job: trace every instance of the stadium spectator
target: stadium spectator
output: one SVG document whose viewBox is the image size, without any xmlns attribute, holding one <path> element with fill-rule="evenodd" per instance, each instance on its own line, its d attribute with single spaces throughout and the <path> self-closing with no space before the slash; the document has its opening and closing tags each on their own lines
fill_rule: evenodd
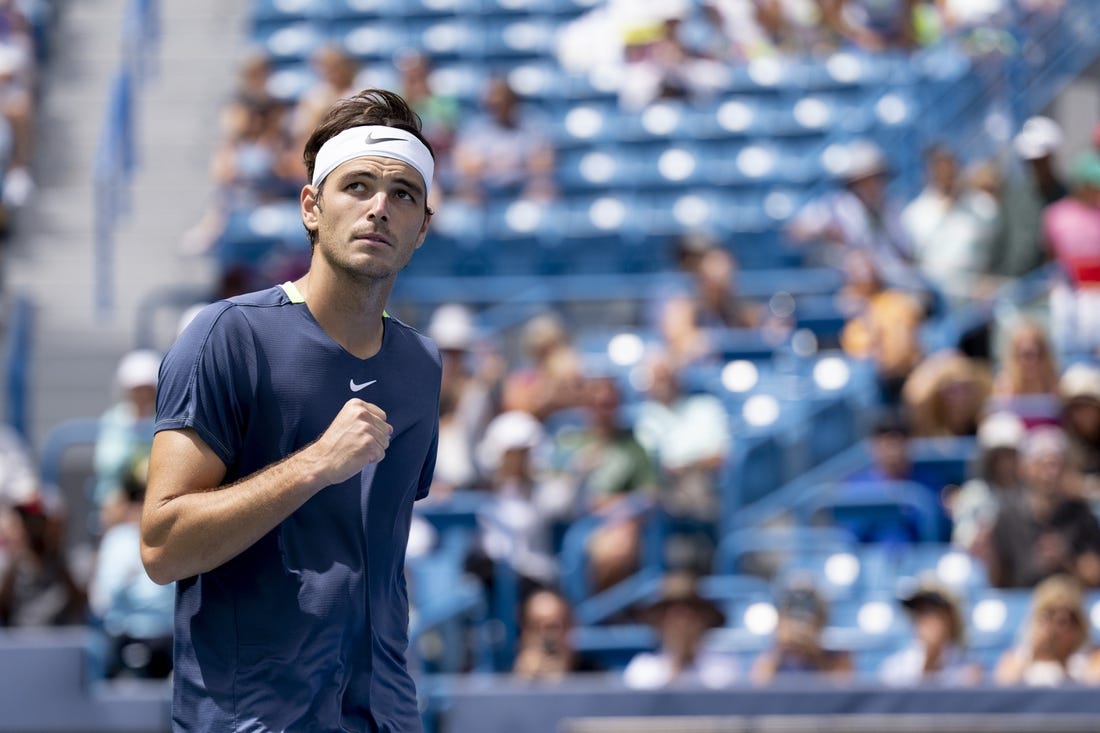
<svg viewBox="0 0 1100 733">
<path fill-rule="evenodd" d="M 994 197 L 999 203 L 998 231 L 994 238 L 988 273 L 995 278 L 1017 278 L 1031 272 L 1048 260 L 1042 245 L 1042 223 L 1043 209 L 1066 195 L 1067 191 L 1056 169 L 1055 156 L 1062 143 L 1062 130 L 1052 119 L 1034 116 L 1026 121 L 1012 142 L 1017 158 L 1002 168 L 991 160 L 980 164 L 972 175 L 973 185 Z"/>
<path fill-rule="evenodd" d="M 221 127 L 223 139 L 236 139 L 243 135 L 249 126 L 252 110 L 277 102 L 268 87 L 272 71 L 271 58 L 263 51 L 253 51 L 244 58 L 239 67 L 237 87 L 233 96 L 221 112 Z"/>
<path fill-rule="evenodd" d="M 801 209 L 788 224 L 787 233 L 797 243 L 814 244 L 818 251 L 811 253 L 811 259 L 840 268 L 849 249 L 869 251 L 888 285 L 924 289 L 924 284 L 914 271 L 912 244 L 902 223 L 901 207 L 887 191 L 891 172 L 884 154 L 876 144 L 867 140 L 860 140 L 848 146 L 844 171 L 844 187 L 812 201 Z"/>
<path fill-rule="evenodd" d="M 0 149 L 3 165 L 3 182 L 0 198 L 7 209 L 18 209 L 27 203 L 35 188 L 30 172 L 34 141 L 36 115 L 34 50 L 21 12 L 10 6 L 3 9 L 4 17 L 0 26 L 0 112 L 6 127 L 0 134 Z"/>
<path fill-rule="evenodd" d="M 634 435 L 653 459 L 661 473 L 662 503 L 671 514 L 712 522 L 717 517 L 716 474 L 724 462 L 732 444 L 727 410 L 716 396 L 705 394 L 685 394 L 682 390 L 675 364 L 666 352 L 651 353 L 645 362 L 646 398 L 637 407 L 634 420 Z"/>
<path fill-rule="evenodd" d="M 872 52 L 884 51 L 889 45 L 898 44 L 908 46 L 912 44 L 912 31 L 910 15 L 907 11 L 909 3 L 904 0 L 893 2 L 868 2 L 864 0 L 817 0 L 823 27 L 830 32 L 835 45 L 850 45 Z"/>
<path fill-rule="evenodd" d="M 1090 151 L 1081 154 L 1075 161 L 1072 170 L 1073 194 L 1047 207 L 1043 216 L 1043 232 L 1046 247 L 1065 273 L 1066 282 L 1055 286 L 1051 293 L 1050 304 L 1053 339 L 1062 353 L 1088 353 L 1100 347 L 1100 152 Z"/>
<path fill-rule="evenodd" d="M 913 421 L 914 433 L 917 437 L 962 436 L 975 436 L 991 386 L 991 378 L 987 368 L 979 362 L 953 350 L 944 350 L 928 356 L 913 369 L 902 389 L 902 402 L 908 409 Z"/>
<path fill-rule="evenodd" d="M 645 398 L 637 405 L 634 420 L 634 435 L 649 454 L 659 473 L 661 506 L 673 519 L 673 529 L 666 540 L 665 555 L 675 567 L 703 570 L 711 567 L 715 540 L 714 532 L 721 510 L 717 487 L 720 469 L 724 464 L 732 446 L 728 411 L 717 396 L 704 393 L 687 394 L 683 391 L 676 365 L 665 351 L 650 353 L 643 366 Z"/>
<path fill-rule="evenodd" d="M 338 44 L 327 44 L 317 49 L 309 61 L 319 81 L 298 99 L 291 121 L 292 149 L 301 151 L 307 138 L 326 112 L 337 100 L 353 96 L 359 88 L 355 81 L 359 73 L 359 62 Z M 304 180 L 305 176 L 304 163 L 300 163 L 301 167 L 298 175 Z"/>
<path fill-rule="evenodd" d="M 550 589 L 540 589 L 530 594 L 523 603 L 521 615 L 521 628 L 513 674 L 518 678 L 548 682 L 558 681 L 570 674 L 599 671 L 590 661 L 578 654 L 573 646 L 572 635 L 574 626 L 572 610 L 567 600 L 558 592 Z"/>
<path fill-rule="evenodd" d="M 1020 158 L 1026 162 L 1033 190 L 1037 194 L 1042 206 L 1048 206 L 1064 198 L 1069 192 L 1057 171 L 1055 157 L 1063 142 L 1063 131 L 1055 121 L 1047 117 L 1034 116 L 1025 121 L 1013 141 L 1013 147 Z"/>
<path fill-rule="evenodd" d="M 557 56 L 563 67 L 574 74 L 586 73 L 595 78 L 614 79 L 622 108 L 637 110 L 658 99 L 696 98 L 708 95 L 721 88 L 730 76 L 725 62 L 730 47 L 724 31 L 731 26 L 712 9 L 697 16 L 694 4 L 679 1 L 643 2 L 636 0 L 610 0 L 587 12 L 564 26 L 558 38 Z"/>
<path fill-rule="evenodd" d="M 743 299 L 737 292 L 737 262 L 731 253 L 719 247 L 711 247 L 700 254 L 695 268 L 691 271 L 693 288 L 691 292 L 670 297 L 663 305 L 658 328 L 675 364 L 682 365 L 703 359 L 711 353 L 710 331 L 724 329 L 752 328 L 762 325 L 761 312 L 758 306 Z"/>
<path fill-rule="evenodd" d="M 493 77 L 487 82 L 482 101 L 482 112 L 472 119 L 465 121 L 455 141 L 453 156 L 456 177 L 455 195 L 466 202 L 479 205 L 503 195 L 518 196 L 543 202 L 556 196 L 554 181 L 555 152 L 544 124 L 533 112 L 524 108 L 516 92 L 504 77 Z"/>
<path fill-rule="evenodd" d="M 737 669 L 733 660 L 723 655 L 707 652 L 703 642 L 708 631 L 725 623 L 725 616 L 717 605 L 699 594 L 694 576 L 678 571 L 664 577 L 659 599 L 646 610 L 645 618 L 657 631 L 660 646 L 655 653 L 643 652 L 631 659 L 623 673 L 624 684 L 633 689 L 655 689 L 681 685 L 700 685 L 711 688 L 726 688 L 737 678 Z"/>
<path fill-rule="evenodd" d="M 478 511 L 479 538 L 468 564 L 487 586 L 492 586 L 494 564 L 504 563 L 510 566 L 520 580 L 521 593 L 540 587 L 551 586 L 557 579 L 557 563 L 552 553 L 549 515 L 538 504 L 543 487 L 536 466 L 545 443 L 545 432 L 537 419 L 528 413 L 520 411 L 509 411 L 496 416 L 489 424 L 477 449 L 480 466 L 486 478 L 493 498 Z"/>
<path fill-rule="evenodd" d="M 524 410 L 544 421 L 552 415 L 580 406 L 584 382 L 580 358 L 570 342 L 568 333 L 560 316 L 552 311 L 534 317 L 524 324 L 520 339 L 526 361 L 514 369 L 505 377 L 501 399 L 501 408 L 505 410 Z"/>
<path fill-rule="evenodd" d="M 879 678 L 888 685 L 909 686 L 928 684 L 943 686 L 954 686 L 974 684 L 981 680 L 982 668 L 967 655 L 964 642 L 965 622 L 958 601 L 949 590 L 935 582 L 925 580 L 901 597 L 900 601 L 912 622 L 914 637 L 909 645 L 885 659 L 879 671 Z"/>
<path fill-rule="evenodd" d="M 1002 503 L 991 531 L 991 553 L 987 561 L 991 583 L 997 587 L 1029 587 L 1054 574 L 1069 574 L 1088 587 L 1100 587 L 1100 525 L 1085 501 L 1073 492 L 1073 476 L 1067 464 L 1067 440 L 1062 429 L 1051 426 L 1040 426 L 1030 431 L 1021 448 L 1021 469 L 1025 487 L 1024 502 Z"/>
<path fill-rule="evenodd" d="M 1081 474 L 1085 481 L 1084 493 L 1093 503 L 1100 499 L 1100 367 L 1083 363 L 1070 366 L 1060 379 L 1058 390 L 1062 400 L 1062 424 L 1069 442 L 1069 460 L 1072 469 Z"/>
<path fill-rule="evenodd" d="M 0 514 L 0 521 L 6 528 L 0 532 L 8 540 L 8 558 L 0 578 L 0 626 L 15 627 L 37 627 L 75 625 L 83 622 L 86 600 L 84 591 L 78 584 L 70 567 L 63 548 L 64 520 L 61 508 L 55 506 L 42 494 L 35 495 Z"/>
<path fill-rule="evenodd" d="M 984 548 L 994 521 L 1004 505 L 1023 503 L 1025 492 L 1021 476 L 1019 452 L 1028 430 L 1019 416 L 1009 412 L 995 412 L 982 419 L 977 433 L 978 455 L 976 459 L 974 475 L 956 492 L 951 492 L 945 501 L 952 523 L 952 544 L 987 558 L 988 550 Z"/>
<path fill-rule="evenodd" d="M 439 348 L 442 362 L 442 373 L 440 430 L 436 469 L 433 481 L 433 498 L 439 499 L 456 489 L 470 488 L 478 480 L 479 474 L 474 458 L 474 447 L 481 436 L 494 410 L 494 395 L 498 389 L 504 366 L 495 354 L 475 353 L 476 325 L 472 312 L 464 305 L 449 302 L 434 310 L 426 331 Z"/>
<path fill-rule="evenodd" d="M 822 52 L 824 43 L 820 14 L 814 2 L 787 2 L 783 0 L 753 0 L 749 3 L 738 0 L 714 0 L 724 12 L 727 31 L 734 40 L 743 57 L 749 60 L 773 55 L 777 52 L 784 54 L 797 54 L 807 51 Z"/>
<path fill-rule="evenodd" d="M 912 462 L 909 450 L 909 440 L 912 431 L 908 417 L 902 409 L 886 409 L 876 418 L 870 442 L 871 465 L 850 475 L 835 489 L 837 498 L 857 500 L 864 498 L 873 501 L 889 497 L 894 482 L 912 483 L 921 487 L 927 492 L 918 500 L 927 507 L 925 512 L 914 506 L 905 505 L 893 522 L 877 517 L 842 514 L 833 518 L 834 523 L 845 528 L 861 542 L 903 544 L 925 540 L 925 522 L 934 522 L 936 527 L 946 530 L 946 520 L 941 506 L 940 495 L 943 487 L 938 475 Z"/>
<path fill-rule="evenodd" d="M 149 350 L 135 350 L 124 355 L 116 368 L 115 381 L 119 394 L 117 401 L 99 418 L 99 428 L 94 451 L 95 480 L 94 499 L 97 508 L 101 510 L 100 524 L 104 529 L 114 524 L 116 516 L 124 507 L 124 502 L 118 501 L 122 496 L 123 483 L 135 460 L 148 455 L 152 443 L 156 392 L 161 357 L 159 353 Z"/>
<path fill-rule="evenodd" d="M 828 604 L 809 578 L 796 578 L 782 590 L 777 605 L 778 619 L 772 648 L 764 651 L 754 661 L 750 674 L 753 684 L 766 685 L 782 682 L 784 675 L 814 673 L 837 679 L 849 679 L 853 671 L 853 661 L 849 652 L 825 648 L 822 638 L 829 616 Z"/>
<path fill-rule="evenodd" d="M 1034 321 L 1022 320 L 1014 325 L 1008 334 L 1000 367 L 995 374 L 990 398 L 986 406 L 991 410 L 1005 410 L 1017 413 L 1029 428 L 1039 424 L 1058 424 L 1060 406 L 1058 396 L 1058 369 L 1051 345 L 1044 328 Z"/>
<path fill-rule="evenodd" d="M 590 539 L 587 547 L 591 578 L 596 590 L 603 590 L 625 578 L 637 567 L 641 548 L 640 523 L 637 510 L 652 501 L 657 492 L 657 479 L 653 465 L 644 449 L 633 436 L 631 428 L 622 424 L 620 411 L 622 400 L 620 388 L 613 377 L 598 375 L 586 378 L 583 401 L 587 418 L 584 426 L 562 429 L 556 437 L 551 467 L 560 478 L 570 484 L 570 492 L 584 512 L 594 513 L 603 520 Z"/>
<path fill-rule="evenodd" d="M 431 60 L 426 54 L 411 51 L 400 56 L 396 62 L 400 77 L 400 92 L 421 119 L 424 134 L 435 154 L 437 163 L 434 174 L 442 190 L 451 191 L 454 185 L 452 155 L 461 112 L 457 100 L 436 90 L 431 83 Z"/>
<path fill-rule="evenodd" d="M 204 254 L 215 246 L 225 227 L 227 219 L 234 209 L 256 206 L 260 204 L 290 199 L 301 186 L 301 164 L 291 147 L 291 142 L 284 123 L 285 106 L 274 100 L 239 102 L 233 115 L 240 126 L 233 135 L 224 139 L 214 154 L 211 163 L 211 178 L 215 188 L 213 200 L 198 222 L 185 233 L 182 246 L 186 254 Z"/>
<path fill-rule="evenodd" d="M 24 439 L 15 429 L 6 424 L 0 424 L 0 507 L 18 505 L 30 500 L 38 490 L 39 480 L 34 462 Z M 0 532 L 0 548 L 3 544 L 3 536 Z"/>
<path fill-rule="evenodd" d="M 904 381 L 921 358 L 923 351 L 920 339 L 920 328 L 924 321 L 924 309 L 918 297 L 904 290 L 888 287 L 881 277 L 870 253 L 854 249 L 845 258 L 845 285 L 838 297 L 839 306 L 848 316 L 840 337 L 840 344 L 845 353 L 854 358 L 874 360 L 882 403 L 889 405 L 898 404 Z"/>
<path fill-rule="evenodd" d="M 956 303 L 988 296 L 991 290 L 990 282 L 982 276 L 989 270 L 998 222 L 998 203 L 987 193 L 969 188 L 962 179 L 956 154 L 944 146 L 935 145 L 925 153 L 926 185 L 919 195 L 904 208 L 902 215 L 903 226 L 912 245 L 915 258 L 926 278 Z"/>
<path fill-rule="evenodd" d="M 1051 687 L 1078 683 L 1095 682 L 1090 659 L 1089 628 L 1081 586 L 1072 576 L 1056 575 L 1045 580 L 1036 587 L 1033 595 L 1031 612 L 1020 643 L 1003 654 L 998 661 L 994 673 L 994 681 L 1000 685 L 1023 685 L 1035 687 Z"/>
<path fill-rule="evenodd" d="M 149 578 L 141 562 L 140 549 L 140 521 L 149 461 L 143 458 L 135 462 L 123 482 L 124 507 L 119 521 L 106 530 L 99 545 L 95 568 L 88 590 L 89 609 L 105 642 L 102 673 L 108 678 L 123 677 L 164 678 L 171 672 L 175 589 L 173 585 L 158 585 Z"/>
</svg>

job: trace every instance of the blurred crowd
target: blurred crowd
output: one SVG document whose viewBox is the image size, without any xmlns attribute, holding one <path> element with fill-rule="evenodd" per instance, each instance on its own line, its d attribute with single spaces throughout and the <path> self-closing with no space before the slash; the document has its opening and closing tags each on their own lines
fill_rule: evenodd
<svg viewBox="0 0 1100 733">
<path fill-rule="evenodd" d="M 32 173 L 32 153 L 38 114 L 40 65 L 45 62 L 48 52 L 46 31 L 53 4 L 48 0 L 4 0 L 0 5 L 0 234 L 9 231 L 14 214 L 27 203 L 35 189 Z"/>
<path fill-rule="evenodd" d="M 897 605 L 912 621 L 910 642 L 883 660 L 878 674 L 884 683 L 1100 684 L 1100 656 L 1093 645 L 1085 596 L 1100 587 L 1100 175 L 1100 152 L 1091 148 L 1065 161 L 1063 132 L 1053 120 L 1037 116 L 1022 124 L 1005 159 L 971 161 L 947 139 L 925 151 L 926 183 L 910 200 L 897 199 L 886 154 L 869 140 L 853 146 L 841 184 L 795 213 L 785 231 L 809 263 L 836 269 L 844 278 L 834 302 L 846 320 L 832 347 L 875 366 L 877 410 L 867 426 L 868 463 L 839 482 L 855 496 L 899 482 L 918 487 L 932 516 L 899 515 L 893 521 L 836 521 L 858 543 L 876 545 L 952 544 L 986 569 L 991 588 L 1030 590 L 1031 608 L 1016 640 L 992 666 L 967 653 L 967 624 L 954 590 L 927 580 L 897 593 Z M 658 336 L 629 378 L 583 353 L 565 316 L 550 309 L 524 322 L 513 354 L 471 306 L 447 302 L 419 324 L 439 346 L 443 362 L 438 463 L 427 509 L 466 495 L 479 495 L 475 535 L 462 556 L 462 570 L 490 592 L 503 565 L 520 580 L 515 675 L 546 680 L 601 667 L 573 648 L 574 609 L 563 590 L 561 536 L 579 521 L 593 526 L 584 546 L 586 585 L 596 593 L 629 578 L 655 550 L 671 569 L 655 602 L 632 609 L 630 619 L 651 625 L 658 645 L 615 670 L 631 687 L 652 688 L 689 681 L 718 688 L 741 680 L 764 685 L 793 672 L 852 677 L 854 651 L 825 643 L 830 601 L 806 579 L 775 587 L 772 644 L 747 666 L 705 644 L 709 632 L 726 625 L 725 610 L 700 591 L 697 578 L 712 572 L 722 511 L 720 484 L 739 436 L 723 399 L 689 383 L 693 368 L 721 363 L 717 340 L 731 329 L 772 334 L 781 343 L 794 328 L 787 311 L 741 294 L 745 274 L 726 243 L 686 231 L 668 244 L 685 286 L 656 296 L 645 326 Z M 10 627 L 88 623 L 98 632 L 92 660 L 98 675 L 162 677 L 170 672 L 172 589 L 151 584 L 140 564 L 138 526 L 152 427 L 159 353 L 138 350 L 121 359 L 116 377 L 117 402 L 101 417 L 94 451 L 93 517 L 72 516 L 55 487 L 42 485 L 27 447 L 11 432 L 0 433 L 0 624 Z M 616 74 L 623 107 L 636 108 L 658 98 L 704 95 L 734 63 L 799 51 L 912 49 L 981 26 L 1001 4 L 940 0 L 712 0 L 706 3 L 608 2 L 578 19 L 561 34 L 558 54 L 567 70 Z M 558 195 L 550 123 L 501 76 L 488 77 L 476 112 L 432 86 L 432 58 L 409 52 L 395 60 L 399 90 L 421 116 L 438 160 L 432 207 L 474 206 L 519 197 L 546 202 Z M 209 209 L 184 238 L 188 253 L 212 252 L 233 209 L 296 198 L 306 174 L 299 154 L 306 136 L 332 101 L 357 91 L 370 72 L 338 46 L 325 46 L 312 59 L 318 83 L 291 102 L 270 92 L 273 60 L 255 53 L 241 64 L 236 92 L 223 111 Z M 910 451 L 921 438 L 973 438 L 966 481 L 956 485 L 923 470 Z M 961 315 L 985 313 L 1007 285 L 1048 271 L 1051 284 L 1037 307 L 968 320 L 949 344 L 931 338 Z M 265 262 L 262 269 L 223 271 L 219 297 L 297 277 L 306 265 L 305 252 Z M 8 173 L 26 168 L 28 118 L 15 113 L 32 100 L 25 78 L 0 99 L 12 131 Z M 648 548 L 643 518 L 655 508 L 676 525 L 675 545 Z M 90 561 L 75 562 L 63 538 L 72 522 L 90 524 L 96 550 Z M 435 550 L 434 530 L 419 516 L 418 546 L 409 558 Z M 0 11 L 0 27 L 18 38 L 17 10 Z M 1057 2 L 1031 0 L 1031 10 L 1056 10 Z M 25 49 L 19 77 L 33 69 Z M 0 44 L 0 87 L 7 54 Z"/>
</svg>

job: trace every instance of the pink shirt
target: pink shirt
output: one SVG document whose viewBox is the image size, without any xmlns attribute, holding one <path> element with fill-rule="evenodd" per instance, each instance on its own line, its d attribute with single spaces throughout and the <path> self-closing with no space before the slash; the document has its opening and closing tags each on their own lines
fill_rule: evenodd
<svg viewBox="0 0 1100 733">
<path fill-rule="evenodd" d="M 1043 216 L 1043 234 L 1048 247 L 1066 270 L 1076 285 L 1100 285 L 1100 208 L 1090 206 L 1073 197 L 1066 197 L 1048 207 Z"/>
</svg>

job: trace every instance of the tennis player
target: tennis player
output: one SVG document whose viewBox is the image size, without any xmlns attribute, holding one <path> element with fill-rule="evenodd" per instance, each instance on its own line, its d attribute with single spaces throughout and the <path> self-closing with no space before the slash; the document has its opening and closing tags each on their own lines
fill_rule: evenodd
<svg viewBox="0 0 1100 733">
<path fill-rule="evenodd" d="M 177 582 L 172 720 L 174 732 L 420 731 L 415 689 L 406 667 L 408 604 L 402 569 L 413 503 L 426 495 L 435 463 L 441 369 L 435 344 L 383 310 L 397 275 L 423 243 L 432 214 L 427 204 L 435 163 L 416 116 L 400 96 L 381 90 L 367 90 L 335 104 L 307 140 L 304 156 L 310 182 L 300 193 L 301 216 L 313 247 L 309 271 L 299 280 L 209 305 L 189 325 L 166 356 L 161 372 L 148 489 L 142 517 L 142 558 L 151 577 L 159 583 Z"/>
</svg>

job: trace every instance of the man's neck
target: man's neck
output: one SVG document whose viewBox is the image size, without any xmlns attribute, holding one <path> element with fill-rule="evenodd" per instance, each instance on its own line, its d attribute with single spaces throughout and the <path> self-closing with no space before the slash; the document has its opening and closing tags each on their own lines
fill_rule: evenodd
<svg viewBox="0 0 1100 733">
<path fill-rule="evenodd" d="M 312 315 L 324 331 L 348 352 L 361 359 L 369 358 L 380 350 L 384 331 L 383 322 L 384 309 L 392 286 L 392 280 L 381 280 L 366 284 L 341 275 L 329 268 L 315 266 L 294 284 L 302 295 Z"/>
</svg>

